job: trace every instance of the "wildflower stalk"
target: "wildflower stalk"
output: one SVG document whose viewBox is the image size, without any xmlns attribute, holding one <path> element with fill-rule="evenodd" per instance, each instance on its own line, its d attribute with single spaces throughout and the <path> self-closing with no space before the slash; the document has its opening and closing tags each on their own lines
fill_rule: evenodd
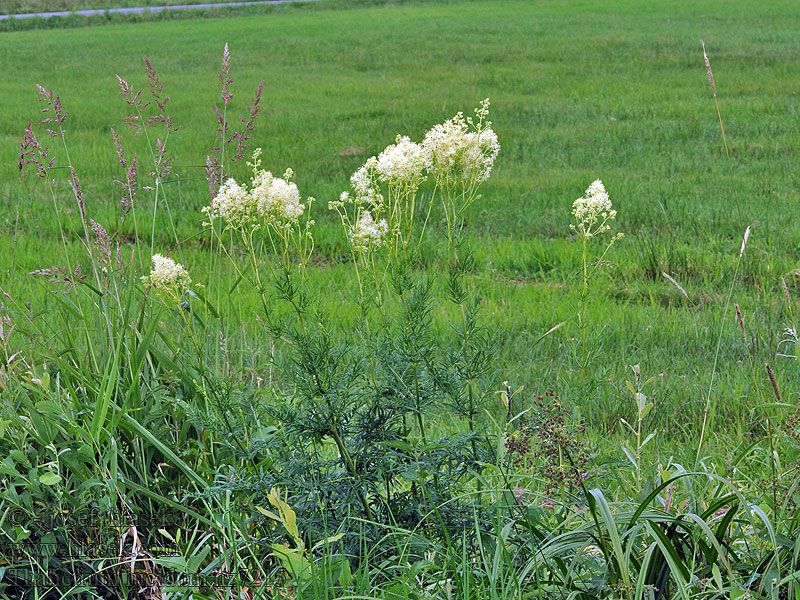
<svg viewBox="0 0 800 600">
<path fill-rule="evenodd" d="M 581 355 L 579 369 L 581 401 L 588 397 L 586 371 L 590 361 L 588 343 L 588 326 L 586 322 L 586 311 L 589 294 L 589 282 L 603 262 L 606 255 L 614 243 L 623 237 L 622 232 L 612 236 L 599 257 L 590 268 L 589 257 L 589 245 L 592 238 L 599 236 L 610 230 L 610 222 L 616 218 L 616 212 L 601 181 L 596 179 L 587 190 L 584 197 L 577 199 L 573 204 L 572 212 L 575 222 L 569 226 L 581 238 L 581 275 L 582 283 L 577 317 L 580 330 L 580 349 Z"/>
<path fill-rule="evenodd" d="M 310 228 L 315 223 L 308 216 L 314 198 L 308 198 L 307 204 L 301 204 L 299 192 L 296 185 L 290 181 L 294 173 L 288 168 L 282 178 L 275 177 L 269 172 L 261 168 L 261 148 L 253 152 L 253 162 L 247 164 L 254 170 L 249 189 L 241 186 L 234 180 L 229 179 L 221 186 L 211 205 L 203 209 L 211 220 L 212 235 L 218 237 L 219 246 L 224 249 L 231 262 L 236 268 L 240 278 L 244 278 L 244 274 L 238 267 L 232 253 L 225 248 L 220 234 L 214 224 L 217 217 L 224 222 L 223 232 L 228 229 L 240 237 L 253 272 L 251 276 L 255 283 L 267 321 L 271 321 L 271 311 L 267 302 L 266 289 L 259 268 L 260 254 L 266 247 L 272 250 L 272 256 L 264 260 L 271 271 L 279 297 L 289 303 L 299 319 L 304 333 L 306 326 L 302 295 L 298 304 L 298 289 L 293 276 L 295 256 L 300 270 L 300 286 L 305 283 L 305 267 L 313 249 L 313 239 Z M 255 233 L 260 232 L 260 242 L 256 244 Z M 305 212 L 306 220 L 300 224 L 300 218 Z"/>
<path fill-rule="evenodd" d="M 588 239 L 585 235 L 582 239 L 582 289 L 580 301 L 580 308 L 579 323 L 581 334 L 581 353 L 580 378 L 581 394 L 585 399 L 586 391 L 586 368 L 588 359 L 587 352 L 586 306 L 588 295 L 587 247 Z"/>
<path fill-rule="evenodd" d="M 485 100 L 476 111 L 476 121 L 460 114 L 428 131 L 422 144 L 413 143 L 408 137 L 401 136 L 376 157 L 372 157 L 350 177 L 351 190 L 341 194 L 338 200 L 329 202 L 329 208 L 337 211 L 350 244 L 365 329 L 369 332 L 371 325 L 368 288 L 374 287 L 376 307 L 384 329 L 388 328 L 384 294 L 387 276 L 391 273 L 393 288 L 408 312 L 411 306 L 404 293 L 411 287 L 406 278 L 411 258 L 424 239 L 434 202 L 440 201 L 445 219 L 446 253 L 449 269 L 448 296 L 458 308 L 460 328 L 454 323 L 460 339 L 459 370 L 469 371 L 452 393 L 467 421 L 473 458 L 477 462 L 479 455 L 475 436 L 478 393 L 475 388 L 477 372 L 472 364 L 475 327 L 466 303 L 467 297 L 465 278 L 469 263 L 459 252 L 466 211 L 477 198 L 479 185 L 488 178 L 499 149 L 497 138 L 487 120 L 489 101 Z M 427 437 L 420 366 L 412 350 L 409 354 L 409 394 L 413 395 L 411 407 L 402 414 L 404 436 L 412 428 L 417 427 L 423 443 L 427 446 Z M 420 185 L 429 176 L 434 184 L 419 235 L 415 231 Z M 368 356 L 370 378 L 375 384 L 377 364 L 373 356 Z M 419 490 L 416 482 L 412 482 L 412 493 L 418 498 Z M 434 474 L 434 484 L 438 490 L 438 474 Z M 410 426 L 407 416 L 417 423 Z"/>
</svg>

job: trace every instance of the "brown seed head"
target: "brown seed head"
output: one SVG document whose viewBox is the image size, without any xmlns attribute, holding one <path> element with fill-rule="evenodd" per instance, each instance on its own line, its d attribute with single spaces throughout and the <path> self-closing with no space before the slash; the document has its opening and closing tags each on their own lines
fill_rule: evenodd
<svg viewBox="0 0 800 600">
<path fill-rule="evenodd" d="M 707 71 L 708 79 L 709 79 L 713 95 L 716 99 L 716 92 L 714 80 L 713 75 L 708 57 L 705 48 L 704 44 L 701 39 L 701 43 L 703 50 L 704 59 Z"/>
</svg>

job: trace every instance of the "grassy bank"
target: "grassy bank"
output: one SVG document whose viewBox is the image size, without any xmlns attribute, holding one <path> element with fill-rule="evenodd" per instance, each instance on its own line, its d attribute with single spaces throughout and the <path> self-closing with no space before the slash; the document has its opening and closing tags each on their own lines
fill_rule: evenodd
<svg viewBox="0 0 800 600">
<path fill-rule="evenodd" d="M 561 347 L 573 333 L 568 326 L 531 351 L 528 342 L 570 314 L 577 260 L 566 226 L 567 207 L 592 179 L 602 176 L 619 209 L 627 238 L 617 251 L 614 268 L 596 298 L 599 322 L 605 324 L 604 379 L 597 404 L 580 409 L 599 431 L 612 431 L 626 410 L 620 379 L 634 361 L 660 377 L 661 427 L 671 427 L 669 435 L 692 437 L 719 330 L 724 328 L 720 359 L 720 427 L 746 432 L 741 423 L 752 407 L 751 378 L 741 374 L 742 350 L 734 320 L 721 314 L 744 227 L 753 223 L 753 250 L 747 257 L 733 295 L 758 333 L 758 352 L 785 377 L 794 377 L 794 363 L 772 359 L 784 318 L 779 278 L 796 267 L 798 235 L 791 226 L 797 211 L 793 150 L 798 140 L 792 86 L 796 49 L 785 19 L 791 4 L 727 11 L 711 1 L 681 12 L 670 2 L 577 10 L 559 3 L 469 2 L 454 7 L 432 5 L 238 19 L 103 27 L 86 43 L 82 31 L 32 32 L 4 35 L 0 44 L 8 69 L 1 113 L 4 251 L 14 257 L 3 273 L 3 288 L 40 298 L 27 272 L 59 261 L 58 230 L 50 203 L 32 181 L 15 185 L 16 144 L 25 123 L 36 114 L 34 79 L 59 93 L 68 112 L 67 140 L 85 188 L 90 215 L 108 226 L 118 220 L 113 179 L 121 176 L 108 129 L 126 114 L 113 73 L 144 85 L 142 57 L 148 55 L 161 75 L 179 131 L 170 142 L 179 179 L 166 187 L 181 247 L 177 248 L 164 211 L 159 216 L 157 246 L 172 247 L 190 266 L 204 262 L 193 242 L 207 197 L 201 168 L 213 139 L 213 107 L 219 93 L 215 77 L 221 46 L 229 40 L 233 53 L 236 101 L 240 110 L 263 78 L 265 103 L 253 140 L 276 171 L 292 164 L 301 190 L 320 199 L 315 216 L 321 226 L 318 247 L 333 271 L 344 257 L 344 242 L 323 204 L 338 195 L 357 166 L 400 132 L 419 138 L 426 125 L 490 95 L 503 151 L 495 176 L 469 214 L 478 263 L 473 276 L 487 284 L 487 302 L 504 336 L 503 375 L 537 388 L 568 386 L 569 367 Z M 704 38 L 713 62 L 731 156 L 724 155 L 698 41 Z M 143 159 L 148 153 L 141 137 L 125 141 Z M 665 270 L 688 291 L 688 300 L 662 277 Z M 143 203 L 141 220 L 148 223 L 150 207 Z M 74 210 L 68 226 L 77 227 Z"/>
</svg>

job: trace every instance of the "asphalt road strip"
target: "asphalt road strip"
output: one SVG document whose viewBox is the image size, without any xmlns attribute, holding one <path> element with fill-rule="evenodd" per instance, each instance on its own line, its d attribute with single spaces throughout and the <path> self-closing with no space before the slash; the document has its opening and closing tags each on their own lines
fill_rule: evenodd
<svg viewBox="0 0 800 600">
<path fill-rule="evenodd" d="M 182 10 L 256 6 L 261 5 L 272 5 L 302 2 L 311 2 L 323 0 L 254 0 L 252 1 L 243 1 L 219 3 L 186 4 L 178 5 L 143 7 L 129 7 L 98 9 L 86 9 L 70 11 L 62 11 L 10 14 L 0 15 L 0 20 L 12 18 L 35 18 L 66 17 L 71 15 L 90 16 L 109 14 L 141 14 L 147 12 L 158 12 L 166 10 Z"/>
</svg>

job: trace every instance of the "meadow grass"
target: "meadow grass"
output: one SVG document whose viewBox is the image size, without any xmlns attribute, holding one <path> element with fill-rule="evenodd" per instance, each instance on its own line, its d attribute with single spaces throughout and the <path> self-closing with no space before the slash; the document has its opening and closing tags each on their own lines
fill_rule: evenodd
<svg viewBox="0 0 800 600">
<path fill-rule="evenodd" d="M 401 132 L 417 138 L 432 124 L 491 95 L 494 127 L 503 146 L 494 175 L 469 213 L 469 229 L 477 264 L 471 275 L 502 341 L 498 377 L 535 394 L 551 387 L 587 422 L 597 439 L 614 440 L 621 418 L 635 415 L 624 384 L 633 363 L 658 379 L 651 392 L 656 404 L 651 418 L 662 443 L 676 448 L 697 437 L 718 335 L 722 334 L 710 444 L 733 446 L 760 429 L 752 411 L 763 395 L 742 365 L 749 357 L 732 313 L 722 313 L 745 226 L 753 224 L 752 238 L 732 294 L 744 313 L 757 363 L 770 362 L 782 387 L 798 381 L 795 362 L 773 357 L 786 319 L 779 277 L 794 291 L 800 234 L 792 225 L 798 215 L 795 168 L 797 58 L 790 2 L 727 4 L 723 2 L 589 3 L 499 1 L 301 11 L 257 17 L 109 26 L 93 29 L 90 40 L 82 30 L 6 33 L 0 39 L 4 75 L 0 115 L 0 164 L 3 268 L 0 272 L 1 287 L 42 314 L 49 309 L 42 284 L 27 272 L 63 262 L 57 220 L 38 180 L 16 184 L 17 144 L 27 120 L 38 118 L 34 81 L 57 91 L 67 110 L 67 139 L 86 194 L 87 214 L 108 228 L 118 219 L 116 179 L 123 175 L 114 155 L 109 125 L 124 133 L 127 150 L 147 154 L 142 138 L 132 138 L 120 122 L 127 108 L 119 97 L 114 73 L 144 86 L 143 56 L 147 55 L 160 72 L 179 130 L 170 141 L 178 177 L 166 184 L 176 237 L 164 211 L 159 211 L 154 247 L 169 250 L 194 272 L 206 266 L 198 236 L 207 194 L 202 168 L 208 147 L 213 144 L 214 104 L 220 102 L 215 74 L 224 42 L 233 52 L 235 105 L 241 109 L 261 79 L 265 79 L 264 98 L 253 141 L 275 173 L 291 165 L 302 194 L 316 196 L 318 278 L 328 309 L 340 313 L 345 328 L 359 316 L 338 306 L 355 293 L 343 235 L 324 205 L 346 187 L 349 174 Z M 572 322 L 533 345 L 546 330 L 572 316 L 578 297 L 579 257 L 567 227 L 570 203 L 596 177 L 602 177 L 619 213 L 619 226 L 626 234 L 589 301 L 593 322 L 602 329 L 596 396 L 586 406 L 574 401 L 578 375 L 566 349 L 578 330 Z M 701 37 L 712 61 L 731 156 L 726 158 L 702 58 Z M 63 176 L 57 184 L 71 238 L 81 225 Z M 254 331 L 240 332 L 231 352 L 245 354 L 264 343 Z M 141 201 L 138 219 L 149 224 L 152 207 Z M 686 299 L 660 273 L 672 275 L 689 294 Z M 244 306 L 255 304 L 255 295 L 239 290 Z M 140 228 L 143 246 L 150 248 L 149 226 Z M 768 386 L 765 372 L 759 371 L 757 381 Z M 433 227 L 444 227 L 438 214 Z"/>
</svg>

